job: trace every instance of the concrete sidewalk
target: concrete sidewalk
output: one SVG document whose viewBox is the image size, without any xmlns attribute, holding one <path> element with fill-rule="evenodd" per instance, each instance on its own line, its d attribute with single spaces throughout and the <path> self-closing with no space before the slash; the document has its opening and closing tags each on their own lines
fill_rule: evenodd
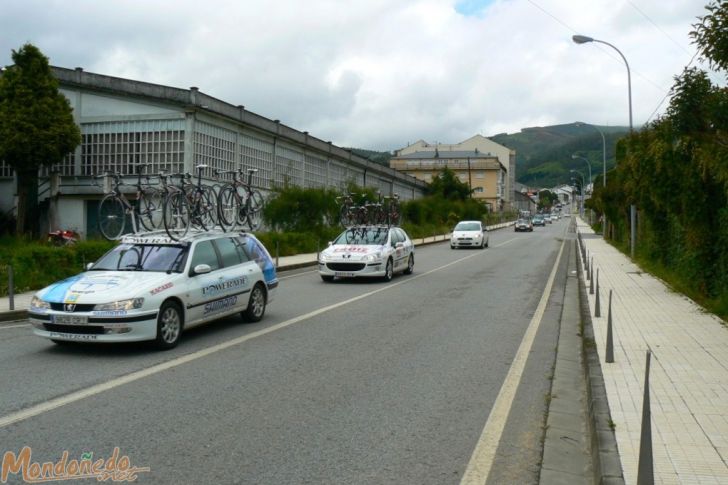
<svg viewBox="0 0 728 485">
<path fill-rule="evenodd" d="M 595 234 L 583 220 L 576 220 L 590 262 L 593 257 L 594 279 L 599 281 L 601 317 L 594 316 L 596 294 L 588 294 L 596 345 L 600 360 L 625 481 L 628 485 L 637 482 L 645 372 L 646 350 L 651 349 L 650 383 L 651 423 L 655 483 L 670 484 L 728 484 L 728 329 L 719 318 L 709 314 L 686 297 L 669 289 L 659 280 L 642 271 L 625 256 Z M 609 290 L 613 290 L 612 305 L 614 363 L 605 363 Z"/>
</svg>

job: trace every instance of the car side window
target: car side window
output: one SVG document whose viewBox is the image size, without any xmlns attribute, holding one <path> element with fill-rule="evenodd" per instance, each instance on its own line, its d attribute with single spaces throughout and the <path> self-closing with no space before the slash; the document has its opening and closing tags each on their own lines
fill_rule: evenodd
<svg viewBox="0 0 728 485">
<path fill-rule="evenodd" d="M 391 230 L 390 231 L 390 235 L 391 245 L 392 247 L 396 246 L 397 242 L 398 242 L 402 241 L 399 236 L 399 235 L 396 230 L 397 229 L 393 229 Z"/>
<path fill-rule="evenodd" d="M 193 269 L 200 264 L 206 264 L 210 266 L 213 271 L 220 268 L 220 266 L 216 250 L 213 245 L 212 241 L 202 241 L 196 245 L 194 251 L 190 268 Z"/>
<path fill-rule="evenodd" d="M 404 232 L 400 229 L 395 229 L 395 231 L 398 235 L 400 241 L 405 242 L 407 241 L 407 238 Z"/>
<path fill-rule="evenodd" d="M 234 239 L 227 237 L 215 240 L 215 245 L 216 245 L 221 257 L 223 267 L 229 267 L 241 264 L 242 261 L 240 253 Z"/>
</svg>

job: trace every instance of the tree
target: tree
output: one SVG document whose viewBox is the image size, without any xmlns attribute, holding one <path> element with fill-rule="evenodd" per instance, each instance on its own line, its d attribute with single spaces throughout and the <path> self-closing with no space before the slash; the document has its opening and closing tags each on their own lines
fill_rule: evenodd
<svg viewBox="0 0 728 485">
<path fill-rule="evenodd" d="M 538 209 L 550 209 L 557 200 L 558 202 L 558 195 L 553 193 L 547 189 L 539 191 L 538 198 L 539 200 L 538 205 Z"/>
<path fill-rule="evenodd" d="M 699 17 L 700 22 L 692 26 L 696 29 L 689 34 L 697 45 L 702 57 L 707 59 L 711 67 L 724 70 L 728 70 L 728 34 L 728 1 L 726 0 L 718 0 L 709 4 L 705 7 L 709 14 L 703 17 Z"/>
<path fill-rule="evenodd" d="M 12 53 L 13 65 L 7 68 L 0 77 L 0 158 L 15 170 L 17 178 L 18 212 L 16 231 L 21 234 L 29 230 L 37 232 L 38 169 L 42 167 L 60 163 L 81 141 L 80 130 L 73 120 L 72 109 L 68 101 L 59 91 L 58 81 L 53 77 L 48 60 L 37 47 L 28 43 Z"/>
<path fill-rule="evenodd" d="M 449 168 L 445 167 L 440 173 L 433 178 L 432 182 L 428 185 L 427 192 L 428 195 L 439 196 L 448 200 L 464 200 L 470 197 L 471 191 L 467 183 L 461 182 L 455 172 Z"/>
</svg>

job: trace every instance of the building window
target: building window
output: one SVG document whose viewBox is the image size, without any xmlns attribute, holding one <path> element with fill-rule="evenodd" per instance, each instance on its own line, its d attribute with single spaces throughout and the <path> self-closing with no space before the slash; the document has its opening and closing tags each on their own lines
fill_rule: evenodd
<svg viewBox="0 0 728 485">
<path fill-rule="evenodd" d="M 201 164 L 209 166 L 202 173 L 203 177 L 211 180 L 216 178 L 215 171 L 220 170 L 226 171 L 231 170 L 236 170 L 235 155 L 236 133 L 226 129 L 206 123 L 198 121 L 195 125 L 194 144 L 194 157 L 193 162 L 194 166 Z M 194 175 L 198 175 L 195 170 Z"/>
<path fill-rule="evenodd" d="M 81 155 L 81 175 L 94 175 L 106 172 L 116 172 L 124 174 L 135 174 L 139 165 L 152 164 L 146 171 L 150 173 L 158 172 L 162 169 L 172 172 L 181 172 L 183 168 L 184 138 L 183 120 L 147 120 L 143 121 L 87 123 L 81 125 L 82 138 Z"/>
<path fill-rule="evenodd" d="M 475 187 L 473 190 L 474 193 L 484 193 L 484 188 L 482 187 Z"/>
<path fill-rule="evenodd" d="M 265 140 L 244 134 L 240 134 L 239 137 L 240 164 L 244 172 L 251 167 L 259 170 L 253 175 L 252 184 L 257 187 L 266 188 L 270 188 L 271 182 L 273 178 L 273 143 Z"/>
</svg>

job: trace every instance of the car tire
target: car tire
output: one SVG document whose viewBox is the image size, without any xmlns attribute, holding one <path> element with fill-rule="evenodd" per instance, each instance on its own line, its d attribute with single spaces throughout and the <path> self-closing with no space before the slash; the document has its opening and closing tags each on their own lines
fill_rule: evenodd
<svg viewBox="0 0 728 485">
<path fill-rule="evenodd" d="M 331 282 L 334 280 L 334 276 L 328 275 L 320 275 L 322 280 L 325 282 Z"/>
<path fill-rule="evenodd" d="M 250 322 L 258 322 L 263 318 L 266 307 L 266 295 L 262 283 L 257 283 L 252 289 L 246 310 L 241 313 L 243 320 Z"/>
<path fill-rule="evenodd" d="M 386 261 L 388 262 L 387 263 L 385 269 L 385 273 L 382 279 L 386 282 L 392 281 L 393 277 L 393 262 L 391 258 Z"/>
<path fill-rule="evenodd" d="M 486 240 L 485 244 L 485 248 L 488 248 L 489 246 L 489 240 Z"/>
<path fill-rule="evenodd" d="M 413 273 L 414 263 L 414 257 L 411 253 L 408 260 L 407 268 L 404 270 L 404 274 L 409 275 Z"/>
<path fill-rule="evenodd" d="M 155 341 L 156 347 L 161 350 L 168 350 L 174 348 L 179 342 L 183 327 L 184 320 L 182 310 L 178 303 L 168 300 L 163 303 L 160 309 L 157 319 L 157 335 Z"/>
<path fill-rule="evenodd" d="M 450 248 L 451 249 L 453 250 L 456 249 L 455 246 L 451 245 Z"/>
</svg>

